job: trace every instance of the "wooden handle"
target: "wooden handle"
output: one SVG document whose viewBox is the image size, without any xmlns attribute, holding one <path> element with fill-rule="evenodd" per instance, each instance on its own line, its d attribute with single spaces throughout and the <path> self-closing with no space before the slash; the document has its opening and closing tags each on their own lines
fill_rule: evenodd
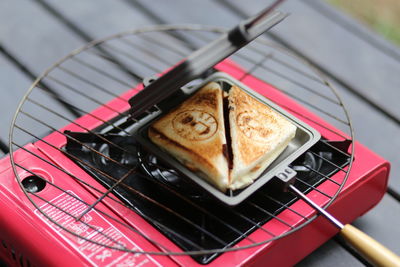
<svg viewBox="0 0 400 267">
<path fill-rule="evenodd" d="M 351 225 L 347 224 L 341 231 L 341 235 L 353 246 L 368 259 L 374 264 L 378 266 L 400 266 L 400 257 L 385 247 L 377 241 L 355 227 Z"/>
</svg>

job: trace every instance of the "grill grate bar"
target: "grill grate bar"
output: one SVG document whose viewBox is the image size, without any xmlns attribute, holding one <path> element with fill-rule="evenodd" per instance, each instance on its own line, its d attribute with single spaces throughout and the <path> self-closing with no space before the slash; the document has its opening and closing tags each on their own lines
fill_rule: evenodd
<svg viewBox="0 0 400 267">
<path fill-rule="evenodd" d="M 292 83 L 293 84 L 298 86 L 332 103 L 340 106 L 341 105 L 338 101 L 323 94 L 315 90 L 310 87 L 298 82 L 284 74 L 264 65 L 262 65 L 263 70 L 266 70 Z M 283 88 L 277 88 L 282 91 L 286 93 L 288 91 L 281 89 Z M 272 53 L 271 59 L 272 61 L 274 57 Z M 249 61 L 250 61 L 250 59 L 246 59 Z"/>
<path fill-rule="evenodd" d="M 73 159 L 80 163 L 94 171 L 95 171 L 101 174 L 114 181 L 116 181 L 116 179 L 112 176 L 111 176 L 99 169 L 87 163 L 71 154 L 66 152 L 50 143 L 43 139 L 33 134 L 21 127 L 16 124 L 15 123 L 15 127 L 20 130 L 31 136 L 36 139 L 55 149 L 62 153 L 63 153 L 70 157 L 75 158 Z"/>
<path fill-rule="evenodd" d="M 300 83 L 295 81 L 287 76 L 268 67 L 259 62 L 257 62 L 242 54 L 238 54 L 237 56 L 246 60 L 254 64 L 253 68 L 245 73 L 244 76 L 246 76 L 251 73 L 253 73 L 256 67 L 260 67 L 277 75 L 284 79 L 289 81 L 296 85 L 300 86 L 300 87 L 329 101 L 339 106 L 343 105 L 336 100 L 326 96 L 318 92 L 311 88 Z M 330 113 L 310 103 L 287 91 L 277 87 L 265 80 L 259 77 L 263 82 L 268 83 L 272 85 L 279 90 L 297 100 L 328 116 L 333 119 L 337 121 L 346 125 L 349 125 L 349 122 L 341 119 L 336 116 L 334 116 Z M 265 57 L 265 58 L 272 59 L 278 62 L 282 63 L 282 60 L 277 60 L 273 53 L 266 54 L 261 52 L 261 51 L 251 45 L 249 47 Z M 164 45 L 166 44 L 161 45 L 159 41 L 156 41 L 156 43 L 163 47 L 165 47 L 174 52 L 176 49 L 172 50 L 170 46 Z M 198 34 L 194 34 L 203 40 L 209 42 L 210 40 Z M 344 138 L 346 138 L 340 134 L 336 131 L 332 131 L 339 135 Z M 287 62 L 284 66 L 290 66 Z M 241 77 L 240 80 L 241 80 L 245 77 Z M 183 53 L 178 53 L 181 55 Z M 327 128 L 326 126 L 323 127 Z"/>
<path fill-rule="evenodd" d="M 321 159 L 325 161 L 336 168 L 345 173 L 348 173 L 348 171 L 343 168 L 339 166 L 333 162 L 329 160 L 324 158 L 320 155 L 319 154 L 312 151 L 310 151 L 312 154 Z"/>
<path fill-rule="evenodd" d="M 210 232 L 204 229 L 200 226 L 194 223 L 189 219 L 183 216 L 166 206 L 154 200 L 143 194 L 139 191 L 131 187 L 127 186 L 125 186 L 127 189 L 145 199 L 151 203 L 157 206 L 174 215 L 178 218 L 192 226 L 196 229 L 205 234 L 213 239 L 217 242 L 223 245 L 229 245 Z M 94 170 L 100 173 L 110 179 L 116 182 L 115 178 L 92 166 L 91 165 L 84 162 L 78 158 L 64 151 L 63 151 L 55 146 L 36 136 L 28 132 L 16 124 L 15 127 L 25 132 L 35 138 L 39 140 L 44 142 L 52 147 L 77 160 L 81 163 Z M 242 235 L 244 235 L 243 232 Z M 124 185 L 126 184 L 121 184 Z"/>
<path fill-rule="evenodd" d="M 147 67 L 148 69 L 153 71 L 157 73 L 160 72 L 160 69 L 156 68 L 152 65 L 148 63 L 148 62 L 141 59 L 132 55 L 132 54 L 124 50 L 108 44 L 107 43 L 106 47 L 114 52 L 118 53 L 118 54 L 122 55 L 128 59 L 129 59 L 136 63 L 138 62 L 143 66 Z"/>
<path fill-rule="evenodd" d="M 125 174 L 119 179 L 105 192 L 92 204 L 83 212 L 79 215 L 78 220 L 79 220 L 86 214 L 90 211 L 99 203 L 105 198 L 108 197 L 109 194 L 126 179 L 129 178 L 127 177 L 137 171 L 135 167 L 134 169 L 132 169 Z"/>
<path fill-rule="evenodd" d="M 236 233 L 247 238 L 250 242 L 254 243 L 254 240 L 250 239 L 246 234 L 233 227 L 228 223 L 224 221 L 223 221 L 218 217 L 211 213 L 188 198 L 178 192 L 170 187 L 162 183 L 155 179 L 151 179 L 150 177 L 146 176 L 143 177 L 156 184 L 171 193 L 178 197 L 198 210 L 209 217 L 216 220 L 217 221 Z M 162 169 L 163 167 L 157 164 L 157 168 Z M 168 170 L 170 169 L 166 169 L 164 170 Z"/>
<path fill-rule="evenodd" d="M 327 116 L 343 124 L 348 125 L 349 125 L 349 122 L 343 120 L 338 117 L 333 115 L 329 112 L 328 112 L 321 108 L 299 97 L 299 96 L 289 92 L 289 91 L 282 89 L 281 89 L 277 86 L 260 77 L 258 77 L 260 80 L 268 84 L 270 84 L 280 91 L 302 103 Z M 264 68 L 262 69 L 268 70 L 263 65 L 259 65 L 259 67 Z M 255 64 L 258 64 L 256 63 L 252 62 Z M 252 74 L 253 75 L 255 76 L 256 75 Z M 288 80 L 290 81 L 291 80 L 287 79 Z"/>
<path fill-rule="evenodd" d="M 123 148 L 115 143 L 110 141 L 97 133 L 79 124 L 72 120 L 67 118 L 58 112 L 30 98 L 27 98 L 27 102 L 28 101 L 52 113 L 60 118 L 61 118 L 69 122 L 70 123 L 75 125 L 99 138 L 106 143 L 115 147 L 129 154 L 134 155 L 136 155 L 130 151 Z M 70 136 L 65 134 L 65 137 L 66 135 L 68 139 Z M 59 132 L 58 129 L 57 132 Z"/>
<path fill-rule="evenodd" d="M 293 66 L 292 67 L 289 63 L 282 61 L 284 60 L 279 60 L 278 61 L 276 57 L 273 57 L 272 60 L 295 71 L 296 72 L 310 79 L 318 82 L 322 84 L 325 84 L 319 80 L 319 79 L 308 74 Z M 211 39 L 206 36 L 205 36 L 200 32 L 194 32 L 193 35 L 194 36 L 201 40 L 205 42 L 209 42 L 213 40 Z M 265 51 L 260 50 L 251 43 L 250 42 L 247 46 L 247 48 L 251 51 L 253 51 L 261 55 L 265 55 Z M 240 58 L 245 59 L 251 62 L 251 61 L 250 57 L 244 55 L 236 52 L 235 56 L 237 56 Z"/>
<path fill-rule="evenodd" d="M 56 129 L 50 126 L 46 123 L 36 118 L 35 118 L 21 110 L 21 113 L 30 117 L 33 119 L 38 121 L 50 128 L 50 129 L 63 135 L 74 140 L 76 142 L 98 154 L 117 164 L 118 164 L 122 167 L 127 168 L 127 167 L 112 159 L 95 150 L 89 146 L 72 137 L 62 133 Z M 123 179 L 118 180 L 114 185 L 113 188 L 109 188 L 111 189 L 104 193 L 103 192 L 103 196 L 99 198 L 99 200 L 94 203 L 93 206 L 94 206 L 102 199 L 107 196 L 108 193 L 112 191 L 112 189 L 123 181 L 131 172 L 132 171 L 128 171 L 128 173 L 124 175 Z M 262 229 L 262 227 L 261 227 L 242 215 L 237 213 L 235 214 L 241 217 L 241 218 L 246 220 L 256 226 Z M 224 223 L 226 227 L 227 226 L 242 236 L 247 236 L 243 233 L 234 228 L 230 227 L 230 225 L 226 223 Z M 98 169 L 91 166 L 87 166 L 97 171 L 102 172 Z M 32 136 L 38 140 L 45 141 L 35 136 Z M 209 215 L 211 214 L 207 212 L 206 213 L 204 209 L 203 208 L 202 211 Z M 20 127 L 16 125 L 16 127 L 22 130 L 21 127 Z M 91 209 L 88 209 L 84 214 L 88 212 Z M 273 234 L 267 231 L 269 234 L 273 236 Z M 57 147 L 53 146 L 51 147 L 55 148 Z M 102 173 L 103 175 L 106 173 Z M 197 206 L 196 204 L 197 208 L 200 208 Z M 251 240 L 253 243 L 255 242 Z M 83 163 L 85 162 L 80 162 Z M 80 216 L 81 217 L 84 215 Z"/>
<path fill-rule="evenodd" d="M 245 60 L 251 63 L 255 64 L 259 64 L 262 69 L 274 74 L 290 82 L 295 85 L 299 86 L 299 87 L 304 89 L 332 103 L 340 106 L 341 105 L 338 101 L 323 94 L 315 90 L 310 87 L 303 84 L 294 80 L 286 75 L 283 74 L 263 64 L 264 62 L 260 64 L 256 61 L 244 55 L 237 55 L 237 57 Z M 274 84 L 268 83 L 272 85 L 279 90 L 287 94 L 289 92 L 288 91 L 273 85 Z M 270 52 L 270 57 L 272 61 L 274 58 L 274 54 Z M 264 56 L 265 54 L 264 52 L 263 54 L 259 54 Z M 248 72 L 251 73 L 252 71 Z M 306 100 L 301 100 L 304 101 Z"/>
<path fill-rule="evenodd" d="M 268 53 L 270 54 L 265 54 L 259 61 L 255 61 L 253 62 L 254 64 L 250 70 L 249 68 L 249 71 L 243 74 L 239 79 L 239 81 L 242 81 L 257 69 L 262 66 L 263 62 L 268 60 L 272 57 L 272 53 Z"/>
<path fill-rule="evenodd" d="M 251 63 L 260 65 L 260 67 L 284 79 L 289 81 L 294 84 L 308 91 L 337 105 L 341 106 L 341 103 L 336 100 L 329 97 L 303 84 L 296 81 L 281 73 L 266 66 L 261 63 L 257 62 L 249 57 L 241 54 L 237 54 L 238 57 L 246 60 Z M 323 110 L 319 110 L 316 106 L 300 98 L 296 95 L 291 94 L 287 91 L 282 89 L 274 86 L 279 90 L 287 94 L 308 105 L 312 105 L 313 108 L 323 113 Z M 176 53 L 182 56 L 186 56 L 185 55 L 176 51 L 176 49 L 171 49 L 171 47 L 166 45 L 167 44 L 162 44 L 158 41 L 153 39 L 153 41 L 162 47 L 167 48 L 171 51 Z M 315 80 L 322 84 L 324 83 L 312 76 L 308 75 L 294 67 L 291 68 L 291 69 L 313 80 Z M 291 66 L 287 63 L 274 57 L 273 53 L 270 53 L 270 58 L 275 61 L 285 66 Z M 266 56 L 265 52 L 261 52 L 261 51 L 250 44 L 249 48 L 263 56 Z M 211 40 L 199 34 L 194 34 L 202 40 L 207 41 L 205 42 L 210 42 Z M 348 123 L 336 117 L 333 118 L 347 125 Z M 245 75 L 253 72 L 255 70 L 247 71 Z M 164 61 L 163 62 L 171 66 L 171 63 Z M 131 41 L 125 40 L 127 42 L 132 43 Z M 331 115 L 329 112 L 325 115 Z M 239 80 L 243 80 L 242 76 Z"/>
<path fill-rule="evenodd" d="M 127 100 L 123 98 L 119 95 L 115 93 L 114 93 L 107 89 L 87 79 L 73 71 L 65 67 L 61 66 L 59 66 L 59 69 L 70 75 L 75 78 L 91 86 L 96 89 L 109 95 L 119 99 L 125 102 L 129 102 Z"/>
<path fill-rule="evenodd" d="M 297 82 L 296 82 L 292 79 L 286 79 L 289 81 L 295 84 L 300 86 L 300 87 L 317 95 L 329 101 L 338 105 L 342 105 L 334 99 L 331 98 L 316 91 L 301 83 Z M 260 55 L 263 56 L 265 55 L 265 51 L 261 51 L 255 47 L 251 44 L 249 44 L 248 47 L 251 50 L 256 52 Z M 247 56 L 242 54 L 234 54 L 239 58 L 241 58 L 251 63 L 255 63 L 254 60 Z M 199 33 L 196 33 L 193 35 L 204 41 L 209 42 L 212 40 L 204 36 Z M 272 60 L 283 65 L 283 66 L 287 66 L 291 65 L 287 63 L 282 64 L 283 60 L 276 60 L 276 58 L 272 53 Z M 287 76 L 279 72 L 275 71 L 272 72 L 277 75 L 278 75 L 283 78 L 288 78 Z M 305 76 L 303 72 L 297 72 L 300 74 L 313 80 L 317 80 L 314 78 L 311 77 L 313 76 L 306 75 Z M 266 70 L 271 72 L 271 69 L 263 65 L 262 67 Z M 292 70 L 296 71 L 299 69 L 295 68 L 292 68 Z M 318 80 L 321 84 L 325 85 L 324 83 Z M 276 89 L 280 90 L 282 89 L 278 88 Z M 250 70 L 249 73 L 251 73 Z"/>
<path fill-rule="evenodd" d="M 298 199 L 297 197 L 287 203 L 284 203 L 280 201 L 269 195 L 264 194 L 263 196 L 264 196 L 278 204 L 297 215 L 306 220 L 309 220 L 309 218 L 298 212 L 290 207 L 290 205 L 297 201 Z"/>
<path fill-rule="evenodd" d="M 251 201 L 249 201 L 248 204 L 249 204 L 253 207 L 254 207 L 264 213 L 273 218 L 277 220 L 283 224 L 291 228 L 292 230 L 294 227 L 292 225 L 283 220 L 277 216 L 269 212 L 263 208 Z"/>
<path fill-rule="evenodd" d="M 347 157 L 350 155 L 340 149 L 336 147 L 330 143 L 325 140 L 322 139 L 321 141 L 326 145 L 338 152 Z M 353 141 L 346 138 L 344 139 L 347 141 L 349 141 L 349 146 L 353 144 Z"/>
<path fill-rule="evenodd" d="M 119 115 L 123 115 L 121 112 L 98 100 L 88 95 L 83 93 L 79 90 L 68 84 L 59 80 L 58 79 L 51 76 L 47 76 L 47 78 L 53 81 L 67 89 L 74 92 L 79 95 L 99 105 L 103 106 Z"/>
<path fill-rule="evenodd" d="M 312 185 L 301 179 L 296 179 L 296 181 L 298 181 L 303 184 L 309 187 L 309 190 L 313 190 L 329 198 L 330 199 L 331 199 L 334 197 L 320 190 L 313 185 Z"/>
<path fill-rule="evenodd" d="M 210 232 L 197 225 L 188 219 L 180 215 L 169 208 L 154 200 L 149 198 L 133 188 L 125 185 L 126 184 L 121 184 L 124 186 L 129 190 L 135 193 L 150 202 L 164 209 L 177 217 L 182 220 L 193 226 L 193 227 L 206 235 L 210 237 L 222 245 L 227 246 L 226 242 L 220 239 Z M 105 173 L 100 170 L 97 170 L 100 173 L 105 176 L 108 176 L 109 179 L 115 180 L 115 178 Z M 161 224 L 155 220 L 150 218 L 151 222 L 158 225 L 159 224 Z M 85 164 L 89 167 L 92 168 L 96 170 L 92 165 L 87 165 L 85 162 L 81 161 L 80 163 Z M 50 144 L 49 145 L 56 149 L 61 151 L 60 149 Z M 176 235 L 175 231 L 171 230 L 171 234 Z M 39 138 L 38 140 L 40 140 L 48 144 L 47 142 Z M 245 233 L 241 233 L 241 235 L 246 237 Z M 76 160 L 80 161 L 80 159 L 75 157 Z M 17 125 L 14 125 L 18 128 L 21 128 Z M 69 155 L 69 156 L 74 157 L 73 155 Z M 165 226 L 162 225 L 164 229 Z"/>
<path fill-rule="evenodd" d="M 307 73 L 292 65 L 291 65 L 284 61 L 273 56 L 272 59 L 272 61 L 274 61 L 298 73 L 299 74 L 319 83 L 322 85 L 326 85 L 325 84 L 322 80 Z M 252 47 L 252 49 L 256 50 L 258 48 Z M 263 52 L 259 51 L 257 52 L 261 53 Z"/>
<path fill-rule="evenodd" d="M 67 215 L 72 218 L 76 221 L 79 221 L 91 229 L 95 231 L 109 240 L 115 243 L 124 248 L 123 244 L 122 244 L 116 240 L 111 237 L 108 236 L 101 231 L 99 230 L 95 227 L 79 219 L 75 216 L 67 211 L 52 203 L 52 202 L 45 199 L 40 196 L 40 195 L 30 192 L 32 195 L 40 199 L 46 203 L 54 207 Z M 17 163 L 15 163 L 16 166 L 28 172 L 32 175 L 40 179 L 43 179 L 32 171 Z M 52 218 L 46 214 L 46 215 L 42 213 L 46 218 L 52 220 L 50 221 L 54 222 Z M 83 201 L 80 202 L 84 203 Z M 63 192 L 65 191 L 64 189 Z"/>
<path fill-rule="evenodd" d="M 345 125 L 349 126 L 349 122 L 341 119 L 336 116 L 335 116 L 321 108 L 301 98 L 297 95 L 293 94 L 274 85 L 264 79 L 261 78 L 261 77 L 257 77 L 261 80 L 266 83 L 270 84 L 279 90 L 293 98 L 317 111 L 318 111 L 335 120 Z M 342 106 L 341 103 L 336 101 L 336 100 L 326 96 L 298 82 L 293 83 L 299 86 L 304 89 L 321 97 L 339 106 Z M 273 73 L 280 76 L 285 79 L 291 82 L 295 82 L 294 81 L 285 75 L 282 74 L 276 71 L 272 71 L 272 74 Z M 240 58 L 244 59 L 251 63 L 255 64 L 254 60 L 249 59 L 247 56 L 240 54 L 235 55 Z M 270 71 L 272 70 L 268 68 L 267 68 L 263 65 L 259 66 L 265 70 Z M 204 41 L 204 37 L 198 34 L 193 34 L 196 36 L 203 39 Z M 255 74 L 249 71 L 246 73 L 250 73 L 253 75 Z M 265 56 L 265 53 L 260 54 L 264 56 Z M 206 41 L 210 41 L 209 39 L 205 39 Z M 249 47 L 252 48 L 251 44 Z M 273 57 L 273 55 L 270 56 Z"/>
<path fill-rule="evenodd" d="M 104 192 L 95 187 L 62 168 L 36 154 L 22 146 L 12 142 L 12 144 L 20 148 L 34 156 L 53 167 L 66 174 L 77 181 L 89 187 L 99 193 L 104 194 Z M 127 224 L 120 220 L 119 220 L 107 213 L 95 208 L 93 209 L 112 220 L 129 229 L 140 235 L 150 242 L 155 244 L 160 247 L 163 247 L 163 245 L 157 243 L 152 239 L 145 235 L 140 231 Z M 107 197 L 112 200 L 118 204 L 135 212 L 139 214 L 149 221 L 153 219 L 135 209 L 130 205 L 128 205 L 113 197 L 108 195 Z M 55 184 L 51 182 L 46 180 L 47 183 L 66 193 L 72 197 L 82 202 L 89 207 L 89 204 L 83 201 L 74 195 L 63 189 L 59 187 Z M 162 227 L 170 233 L 174 233 L 174 231 L 162 224 L 157 222 L 158 225 Z M 191 244 L 198 249 L 204 250 L 204 248 L 198 246 L 194 243 Z M 186 238 L 178 233 L 175 234 L 183 240 Z M 192 242 L 188 238 L 185 242 Z M 165 247 L 164 250 L 169 251 Z M 144 178 L 148 178 L 147 176 Z"/>
<path fill-rule="evenodd" d="M 320 172 L 317 173 L 321 174 L 321 176 L 325 178 L 329 178 L 329 177 L 325 175 Z M 286 223 L 287 224 L 285 221 L 281 220 L 281 222 L 285 224 Z M 335 183 L 337 182 L 332 180 L 333 183 Z M 162 166 L 158 167 L 161 169 L 162 169 Z M 320 182 L 319 181 L 317 182 L 316 183 L 316 184 Z M 280 219 L 278 216 L 278 221 Z M 312 169 L 311 167 L 310 169 Z M 314 168 L 313 170 L 315 170 Z"/>
<path fill-rule="evenodd" d="M 280 106 L 286 109 L 300 117 L 304 119 L 314 123 L 319 126 L 331 132 L 344 139 L 345 140 L 347 139 L 344 135 L 337 131 L 332 129 L 331 128 L 324 125 L 315 120 L 310 118 L 310 117 L 305 116 L 304 114 L 300 113 L 288 106 L 283 104 L 280 104 Z"/>
<path fill-rule="evenodd" d="M 102 53 L 98 51 L 96 51 L 92 49 L 87 49 L 89 50 L 85 50 L 86 53 L 91 54 L 95 56 L 97 56 L 118 67 L 119 66 L 120 66 L 118 62 L 112 57 L 108 55 Z M 139 82 L 143 80 L 143 76 L 137 73 L 135 73 L 133 78 L 134 78 Z"/>
<path fill-rule="evenodd" d="M 120 163 L 103 154 L 89 146 L 70 136 L 61 132 L 53 127 L 42 121 L 21 110 L 21 113 L 41 123 L 46 126 L 52 130 L 61 134 L 68 138 L 70 138 L 88 149 L 109 160 L 121 166 L 121 167 L 128 168 Z M 232 212 L 236 215 L 250 223 L 254 226 L 273 236 L 274 236 L 272 233 L 266 230 L 259 225 L 248 218 L 237 212 Z M 92 204 L 94 206 L 104 198 L 108 193 L 112 191 L 113 188 L 119 184 L 129 175 L 131 171 L 128 171 L 128 173 L 124 175 L 123 179 L 118 180 L 111 189 L 104 193 L 102 197 L 100 197 L 96 203 Z M 226 226 L 232 230 L 247 238 L 253 243 L 255 242 L 250 239 L 243 233 L 236 229 L 231 227 L 230 225 L 225 222 L 221 222 Z M 90 206 L 80 217 L 80 218 L 90 210 Z M 100 170 L 92 166 L 88 166 L 96 171 L 100 171 Z M 211 215 L 207 211 L 205 214 Z M 136 191 L 136 190 L 130 187 L 130 189 Z M 22 129 L 18 125 L 17 128 Z M 202 210 L 204 213 L 205 211 L 203 208 Z M 199 208 L 196 204 L 195 207 Z M 193 202 L 190 203 L 193 205 Z M 38 138 L 33 136 L 39 140 Z M 52 146 L 55 148 L 57 147 Z M 211 216 L 214 217 L 216 216 Z"/>
<path fill-rule="evenodd" d="M 21 109 L 20 113 L 23 114 L 28 117 L 45 126 L 51 130 L 60 134 L 67 138 L 69 138 L 93 152 L 102 157 L 120 166 L 121 167 L 126 169 L 128 167 L 124 165 L 108 156 L 95 149 L 90 146 L 86 145 L 86 144 L 81 142 L 72 136 L 62 132 L 55 128 L 51 126 L 42 120 L 39 119 L 29 114 L 22 110 Z"/>
<path fill-rule="evenodd" d="M 81 59 L 76 57 L 72 57 L 71 60 L 75 61 L 82 65 L 83 65 L 88 68 L 120 84 L 127 87 L 126 89 L 130 89 L 132 88 L 132 84 L 128 83 L 125 81 L 112 75 L 109 73 L 97 67 L 92 64 L 85 61 Z"/>
<path fill-rule="evenodd" d="M 327 180 L 333 183 L 338 186 L 341 186 L 341 184 L 336 181 L 332 179 L 328 176 L 313 168 L 305 164 L 303 165 L 302 166 L 315 173 L 322 176 L 323 177 Z"/>
<path fill-rule="evenodd" d="M 175 194 L 180 198 L 184 200 L 188 203 L 190 204 L 197 209 L 198 209 L 206 215 L 222 224 L 239 235 L 240 237 L 244 237 L 244 238 L 252 243 L 256 242 L 250 238 L 244 233 L 235 228 L 231 225 L 230 224 L 223 221 L 222 220 L 206 210 L 175 191 L 159 182 L 154 180 L 147 176 L 139 173 L 139 175 L 143 178 L 147 179 L 160 185 L 165 189 L 169 190 L 170 192 Z M 227 245 L 229 244 L 224 243 Z"/>
<path fill-rule="evenodd" d="M 313 104 L 310 103 L 294 94 L 291 93 L 286 90 L 282 89 L 272 83 L 271 83 L 260 77 L 257 77 L 261 80 L 266 83 L 270 84 L 280 91 L 306 105 L 322 113 L 337 121 L 346 125 L 349 125 L 349 122 L 345 121 L 318 107 Z M 259 62 L 251 62 L 254 64 L 252 69 L 251 70 L 253 71 L 259 67 L 264 69 L 265 70 L 269 70 L 259 63 L 264 63 L 261 61 Z M 247 71 L 239 80 L 241 81 L 250 74 Z M 272 55 L 270 56 L 266 55 L 264 58 L 265 62 L 267 60 L 265 59 L 272 57 Z M 290 81 L 290 80 L 291 79 L 287 78 L 286 79 Z M 341 105 L 337 103 L 336 103 L 334 104 Z M 252 75 L 256 76 L 253 74 L 252 74 Z"/>
<path fill-rule="evenodd" d="M 251 219 L 247 217 L 241 213 L 236 211 L 237 210 L 232 209 L 233 214 L 234 214 L 247 222 L 251 224 L 258 229 L 259 229 L 268 234 L 272 237 L 275 237 L 275 235 L 271 232 L 264 228 L 265 227 L 260 226 L 260 224 L 255 222 Z"/>
<path fill-rule="evenodd" d="M 180 56 L 185 57 L 188 55 L 184 53 L 180 50 L 173 46 L 169 45 L 169 43 L 162 43 L 158 40 L 146 35 L 140 35 L 141 38 L 150 42 L 151 43 L 157 44 L 160 47 L 166 48 L 170 51 Z M 187 48 L 186 46 L 187 49 L 192 50 L 191 48 Z M 175 40 L 177 40 L 176 38 Z"/>
<path fill-rule="evenodd" d="M 92 113 L 85 110 L 74 105 L 69 102 L 65 101 L 65 104 L 77 110 L 82 113 L 87 115 L 97 120 L 106 125 L 118 130 L 127 135 L 129 136 L 132 134 L 129 132 L 125 130 L 127 129 L 122 128 L 115 124 L 105 120 L 97 116 L 92 114 Z M 41 90 L 46 93 L 49 93 L 43 88 L 38 86 L 34 88 L 37 88 Z"/>
<path fill-rule="evenodd" d="M 166 65 L 166 67 L 170 67 L 171 66 L 171 62 L 168 61 L 163 58 L 164 57 L 159 56 L 153 52 L 148 50 L 148 49 L 138 45 L 133 42 L 132 41 L 125 38 L 119 38 L 121 39 L 117 39 L 120 41 L 131 46 L 132 47 L 137 49 L 141 52 L 143 52 L 148 55 L 162 63 Z"/>
<path fill-rule="evenodd" d="M 170 250 L 163 245 L 155 241 L 146 235 L 142 233 L 143 232 L 139 230 L 110 215 L 109 213 L 103 211 L 96 208 L 94 208 L 95 211 L 105 216 L 132 231 L 144 238 L 151 243 L 161 248 L 166 252 L 170 252 Z M 46 182 L 49 183 L 49 184 L 62 191 L 72 197 L 81 202 L 87 206 L 89 206 L 89 203 L 82 201 L 81 199 L 67 191 L 66 191 L 59 187 L 55 184 L 48 181 Z M 191 242 L 190 240 L 185 238 L 185 237 L 176 233 L 172 230 L 165 226 L 160 223 L 164 228 L 165 229 L 171 233 L 174 233 L 183 239 L 186 239 L 186 242 Z M 192 245 L 196 247 L 197 247 L 197 249 L 203 250 L 205 249 L 193 243 Z M 134 211 L 131 206 L 125 206 L 128 208 Z M 131 250 L 127 249 L 125 250 L 131 252 L 133 252 Z M 147 217 L 143 214 L 139 214 L 142 216 Z"/>
<path fill-rule="evenodd" d="M 84 114 L 79 113 L 75 108 L 67 104 L 67 102 L 64 97 L 63 97 L 58 93 L 56 92 L 55 88 L 53 89 L 54 88 L 48 89 L 50 88 L 48 84 L 43 81 L 41 81 L 36 85 L 41 87 L 41 90 L 45 92 L 54 99 L 72 115 L 73 117 L 78 118 L 82 116 Z"/>
<path fill-rule="evenodd" d="M 18 144 L 14 142 L 12 142 L 12 144 L 25 151 L 39 159 L 53 167 L 69 176 L 80 183 L 85 184 L 83 185 L 87 186 L 96 191 L 99 193 L 103 194 L 105 193 L 92 185 L 88 183 L 71 173 L 49 161 L 35 153 Z M 131 206 L 125 204 L 119 200 L 110 196 L 108 196 L 108 197 L 116 202 L 121 205 L 127 208 Z"/>
<path fill-rule="evenodd" d="M 127 66 L 121 62 L 117 59 L 112 56 L 112 54 L 108 53 L 108 51 L 102 46 L 98 44 L 93 45 L 95 46 L 90 47 L 90 48 L 94 49 L 103 55 L 108 57 L 115 65 L 119 70 L 126 74 L 135 79 L 141 80 L 140 76 L 137 73 L 133 72 L 132 68 Z M 87 40 L 92 40 L 92 38 L 86 38 L 87 36 L 84 38 Z M 87 51 L 88 49 L 84 50 Z"/>
<path fill-rule="evenodd" d="M 266 83 L 268 83 L 275 87 L 277 89 L 281 91 L 292 98 L 306 105 L 323 114 L 343 124 L 348 126 L 349 124 L 349 122 L 343 120 L 338 117 L 333 115 L 325 110 L 301 98 L 296 95 L 291 93 L 286 90 L 283 90 L 271 83 L 260 77 L 258 77 L 260 80 Z"/>
<path fill-rule="evenodd" d="M 264 62 L 257 62 L 242 54 L 238 54 L 237 56 L 246 60 L 249 62 L 254 64 L 253 68 L 245 73 L 244 76 L 246 76 L 251 73 L 253 73 L 256 67 L 260 67 L 267 71 L 271 72 L 292 83 L 304 89 L 337 105 L 341 107 L 341 103 L 336 100 L 326 96 L 303 84 L 295 81 L 287 76 L 268 67 L 262 64 Z M 343 120 L 336 116 L 332 115 L 332 114 L 301 98 L 297 95 L 291 93 L 278 87 L 259 77 L 263 81 L 272 85 L 279 90 L 306 105 L 337 121 L 346 125 L 349 125 L 349 122 Z M 256 53 L 257 52 L 265 58 L 273 58 L 273 54 L 267 54 L 268 56 L 257 49 L 255 49 Z M 204 40 L 209 42 L 211 39 L 206 39 L 200 35 L 196 34 L 195 35 Z M 120 50 L 121 53 L 123 53 L 129 57 L 131 55 L 124 51 Z M 253 45 L 248 46 L 254 50 Z M 159 72 L 161 70 L 155 69 L 156 72 Z M 241 80 L 245 77 L 242 77 L 238 80 Z M 171 64 L 167 65 L 171 67 Z"/>
</svg>

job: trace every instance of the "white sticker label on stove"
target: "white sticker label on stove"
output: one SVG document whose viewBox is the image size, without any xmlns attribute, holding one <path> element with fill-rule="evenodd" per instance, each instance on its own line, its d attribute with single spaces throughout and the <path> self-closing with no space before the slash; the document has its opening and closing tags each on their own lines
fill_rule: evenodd
<svg viewBox="0 0 400 267">
<path fill-rule="evenodd" d="M 140 249 L 132 240 L 128 238 L 118 229 L 107 220 L 100 213 L 92 209 L 81 218 L 78 222 L 75 218 L 84 212 L 89 207 L 76 194 L 71 191 L 66 191 L 47 203 L 42 205 L 39 210 L 35 210 L 35 214 L 53 229 L 57 232 L 59 236 L 65 240 L 73 247 L 94 266 L 136 267 L 139 266 L 162 266 L 149 255 L 136 253 L 136 254 L 114 249 L 111 247 L 116 247 L 139 251 Z M 59 225 L 71 232 L 71 234 L 62 229 Z"/>
</svg>

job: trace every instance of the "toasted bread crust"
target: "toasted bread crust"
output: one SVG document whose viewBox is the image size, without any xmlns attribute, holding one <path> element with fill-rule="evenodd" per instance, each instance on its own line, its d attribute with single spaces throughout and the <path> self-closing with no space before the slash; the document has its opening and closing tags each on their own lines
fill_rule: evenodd
<svg viewBox="0 0 400 267">
<path fill-rule="evenodd" d="M 240 158 L 246 165 L 252 163 L 267 152 L 272 149 L 274 142 L 279 142 L 279 139 L 283 137 L 288 128 L 292 128 L 292 124 L 271 108 L 260 102 L 240 89 L 236 86 L 232 86 L 229 97 L 230 111 L 230 124 L 236 136 L 235 141 L 238 145 L 240 154 Z"/>
<path fill-rule="evenodd" d="M 150 126 L 148 134 L 150 139 L 155 143 L 174 156 L 184 164 L 191 169 L 195 169 L 204 173 L 209 181 L 216 185 L 224 192 L 228 186 L 229 178 L 228 164 L 224 154 L 224 148 L 226 147 L 225 130 L 223 118 L 223 108 L 222 91 L 219 85 L 215 83 L 209 83 L 186 101 Z"/>
<path fill-rule="evenodd" d="M 294 136 L 296 127 L 285 118 L 271 108 L 265 105 L 243 91 L 236 86 L 232 86 L 229 95 L 230 112 L 229 116 L 232 141 L 233 161 L 233 168 L 231 172 L 231 189 L 237 189 L 252 182 L 283 150 Z M 248 179 L 241 185 L 243 179 Z"/>
</svg>

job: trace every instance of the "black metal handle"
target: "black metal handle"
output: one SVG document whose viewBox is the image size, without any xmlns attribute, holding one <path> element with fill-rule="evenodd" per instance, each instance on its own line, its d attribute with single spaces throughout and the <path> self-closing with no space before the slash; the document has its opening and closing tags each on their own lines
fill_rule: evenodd
<svg viewBox="0 0 400 267">
<path fill-rule="evenodd" d="M 288 15 L 281 12 L 271 10 L 283 0 L 278 0 L 272 5 L 255 16 L 242 22 L 231 30 L 224 34 L 219 38 L 194 52 L 182 62 L 172 69 L 154 81 L 145 88 L 130 99 L 129 102 L 131 106 L 130 113 L 132 120 L 138 117 L 144 112 L 171 95 L 189 82 L 198 77 L 224 59 L 232 54 L 245 45 L 283 20 Z"/>
</svg>

